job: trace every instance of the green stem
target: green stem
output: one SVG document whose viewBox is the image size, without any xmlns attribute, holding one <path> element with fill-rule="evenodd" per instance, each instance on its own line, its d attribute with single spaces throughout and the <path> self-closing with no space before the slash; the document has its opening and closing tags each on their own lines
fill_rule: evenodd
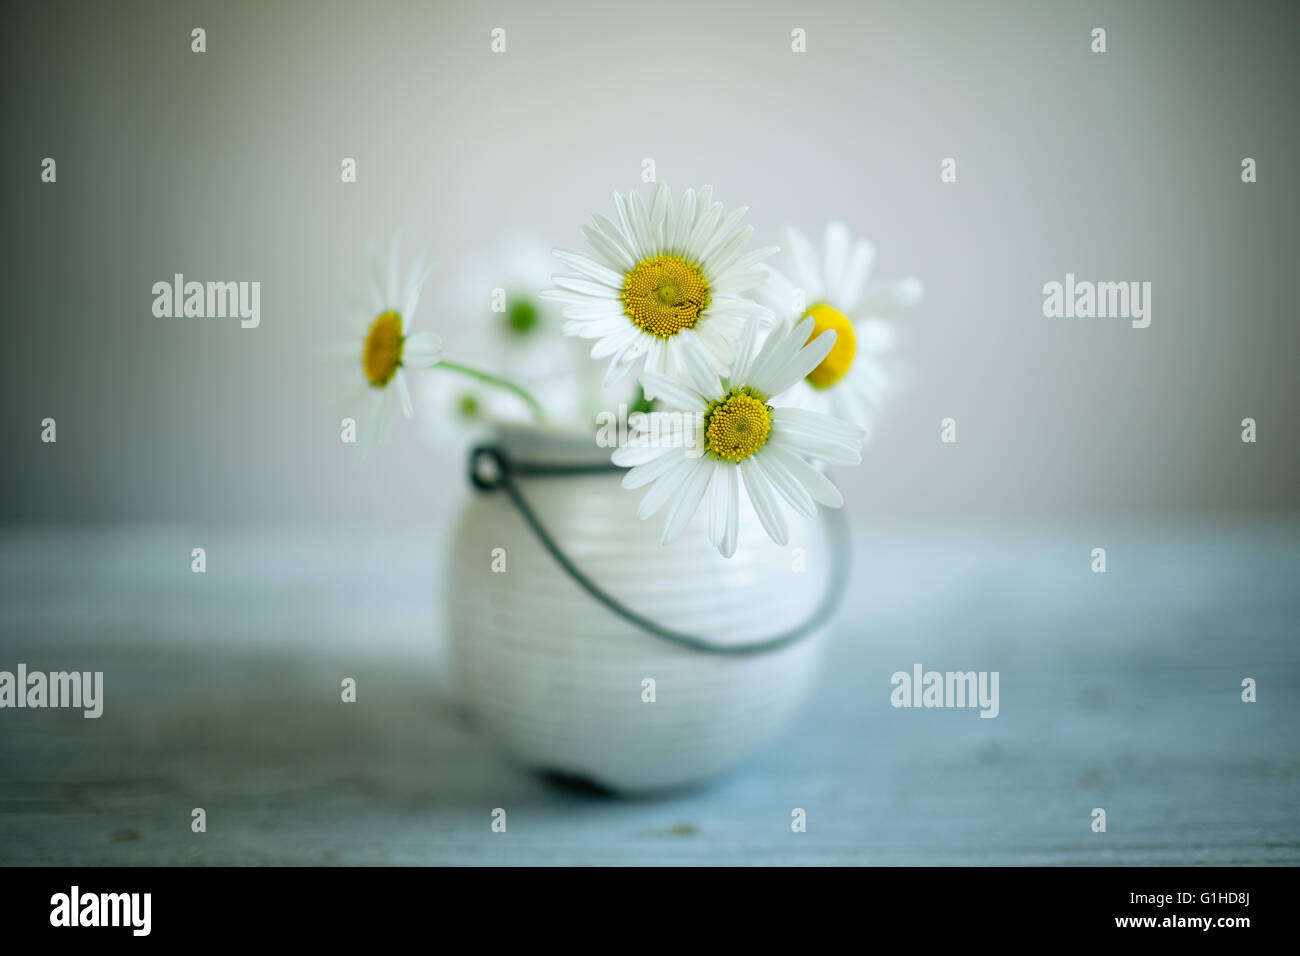
<svg viewBox="0 0 1300 956">
<path fill-rule="evenodd" d="M 546 415 L 544 408 L 529 392 L 511 382 L 486 372 L 456 363 L 443 360 L 434 367 L 452 371 L 477 380 L 485 384 L 511 392 L 528 406 L 533 415 L 536 422 L 541 423 L 545 421 Z"/>
<path fill-rule="evenodd" d="M 654 403 L 645 396 L 644 389 L 638 386 L 637 396 L 633 404 L 629 409 L 629 414 L 640 412 L 649 412 L 653 409 Z"/>
</svg>

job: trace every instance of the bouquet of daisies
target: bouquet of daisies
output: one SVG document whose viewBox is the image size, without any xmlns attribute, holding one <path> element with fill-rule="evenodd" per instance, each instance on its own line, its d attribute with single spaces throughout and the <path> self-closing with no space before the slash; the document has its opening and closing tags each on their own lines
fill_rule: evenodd
<svg viewBox="0 0 1300 956">
<path fill-rule="evenodd" d="M 608 362 L 602 385 L 612 390 L 633 377 L 639 385 L 624 443 L 612 452 L 613 463 L 626 468 L 624 488 L 647 488 L 636 513 L 645 520 L 667 509 L 662 542 L 675 541 L 703 506 L 709 540 L 726 557 L 735 554 L 743 495 L 775 543 L 787 543 L 785 508 L 812 517 L 818 504 L 838 509 L 844 498 L 825 474 L 825 466 L 859 464 L 863 444 L 890 385 L 885 364 L 894 340 L 884 317 L 920 298 L 920 283 L 912 279 L 874 290 L 867 287 L 874 249 L 839 223 L 829 225 L 820 255 L 803 235 L 789 228 L 784 235 L 787 262 L 783 271 L 768 264 L 778 247 L 748 248 L 754 227 L 740 224 L 747 209 L 726 210 L 709 188 L 687 189 L 678 200 L 660 183 L 647 203 L 640 194 L 615 195 L 615 219 L 599 214 L 582 230 L 591 250 L 554 249 L 571 274 L 555 276 L 531 308 L 558 307 L 564 335 L 592 340 L 591 358 Z M 410 324 L 426 274 L 418 259 L 401 284 L 395 247 L 385 271 L 375 259 L 370 321 L 363 338 L 361 363 L 367 387 L 380 393 L 370 430 L 381 432 L 395 401 L 409 418 L 415 412 L 406 370 L 437 368 L 509 396 L 538 422 L 547 418 L 541 402 L 509 377 L 450 360 L 437 334 L 412 331 Z M 655 415 L 669 415 L 686 426 L 660 430 Z"/>
</svg>

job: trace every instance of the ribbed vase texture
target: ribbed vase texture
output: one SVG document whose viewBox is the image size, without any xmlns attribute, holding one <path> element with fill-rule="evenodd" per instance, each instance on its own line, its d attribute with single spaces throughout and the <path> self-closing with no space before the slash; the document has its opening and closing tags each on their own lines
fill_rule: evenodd
<svg viewBox="0 0 1300 956">
<path fill-rule="evenodd" d="M 525 765 L 578 778 L 618 791 L 648 791 L 696 783 L 734 767 L 763 747 L 789 722 L 809 690 L 825 639 L 824 627 L 782 650 L 751 656 L 721 656 L 681 648 L 649 634 L 597 602 L 547 553 L 506 495 L 499 491 L 474 494 L 462 512 L 453 545 L 448 595 L 449 630 L 459 691 L 488 734 Z M 720 557 L 705 538 L 703 511 L 675 544 L 661 546 L 662 515 L 641 522 L 634 514 L 641 493 L 622 489 L 618 472 L 591 475 L 516 479 L 529 503 L 575 564 L 601 587 L 634 610 L 668 628 L 701 636 L 719 644 L 746 643 L 799 626 L 815 612 L 829 584 L 831 555 L 821 520 L 791 516 L 791 539 L 785 548 L 770 542 L 752 513 L 743 513 L 739 549 L 731 560 Z"/>
</svg>

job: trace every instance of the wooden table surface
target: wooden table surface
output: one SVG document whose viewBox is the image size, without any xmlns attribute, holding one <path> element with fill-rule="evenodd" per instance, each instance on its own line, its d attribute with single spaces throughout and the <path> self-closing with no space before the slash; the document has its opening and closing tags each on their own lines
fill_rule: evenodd
<svg viewBox="0 0 1300 956">
<path fill-rule="evenodd" d="M 439 632 L 440 528 L 231 531 L 174 527 L 0 530 L 0 670 L 103 670 L 105 714 L 95 721 L 69 711 L 0 710 L 0 863 L 24 864 L 1297 864 L 1300 854 L 1300 518 L 1277 517 L 962 523 L 883 521 L 858 515 L 854 580 L 818 691 L 787 734 L 743 769 L 701 790 L 650 800 L 614 798 L 562 789 L 504 760 L 455 703 Z M 999 670 L 1001 714 L 990 721 L 969 710 L 894 709 L 889 676 L 916 663 L 932 670 Z M 190 548 L 207 548 L 208 573 L 190 574 Z M 1090 572 L 1091 548 L 1107 548 L 1108 573 Z M 358 701 L 340 703 L 343 676 L 357 678 Z M 1258 681 L 1258 702 L 1241 702 L 1242 678 Z M 1092 808 L 1107 810 L 1107 833 L 1091 832 Z M 507 809 L 508 832 L 491 832 L 491 812 Z M 794 807 L 807 810 L 807 832 L 790 830 Z M 190 831 L 194 807 L 206 810 L 207 832 Z"/>
</svg>

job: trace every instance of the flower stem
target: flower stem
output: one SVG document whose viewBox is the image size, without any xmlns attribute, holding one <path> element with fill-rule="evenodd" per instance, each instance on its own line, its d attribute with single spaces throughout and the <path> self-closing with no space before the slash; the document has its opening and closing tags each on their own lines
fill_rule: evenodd
<svg viewBox="0 0 1300 956">
<path fill-rule="evenodd" d="M 643 388 L 638 385 L 637 396 L 628 413 L 647 412 L 652 411 L 654 404 L 652 400 L 647 399 Z"/>
<path fill-rule="evenodd" d="M 511 382 L 486 372 L 457 363 L 444 360 L 433 366 L 461 374 L 486 384 L 512 393 L 528 406 L 536 422 L 541 423 L 545 421 L 546 415 L 544 408 L 529 392 Z"/>
</svg>

